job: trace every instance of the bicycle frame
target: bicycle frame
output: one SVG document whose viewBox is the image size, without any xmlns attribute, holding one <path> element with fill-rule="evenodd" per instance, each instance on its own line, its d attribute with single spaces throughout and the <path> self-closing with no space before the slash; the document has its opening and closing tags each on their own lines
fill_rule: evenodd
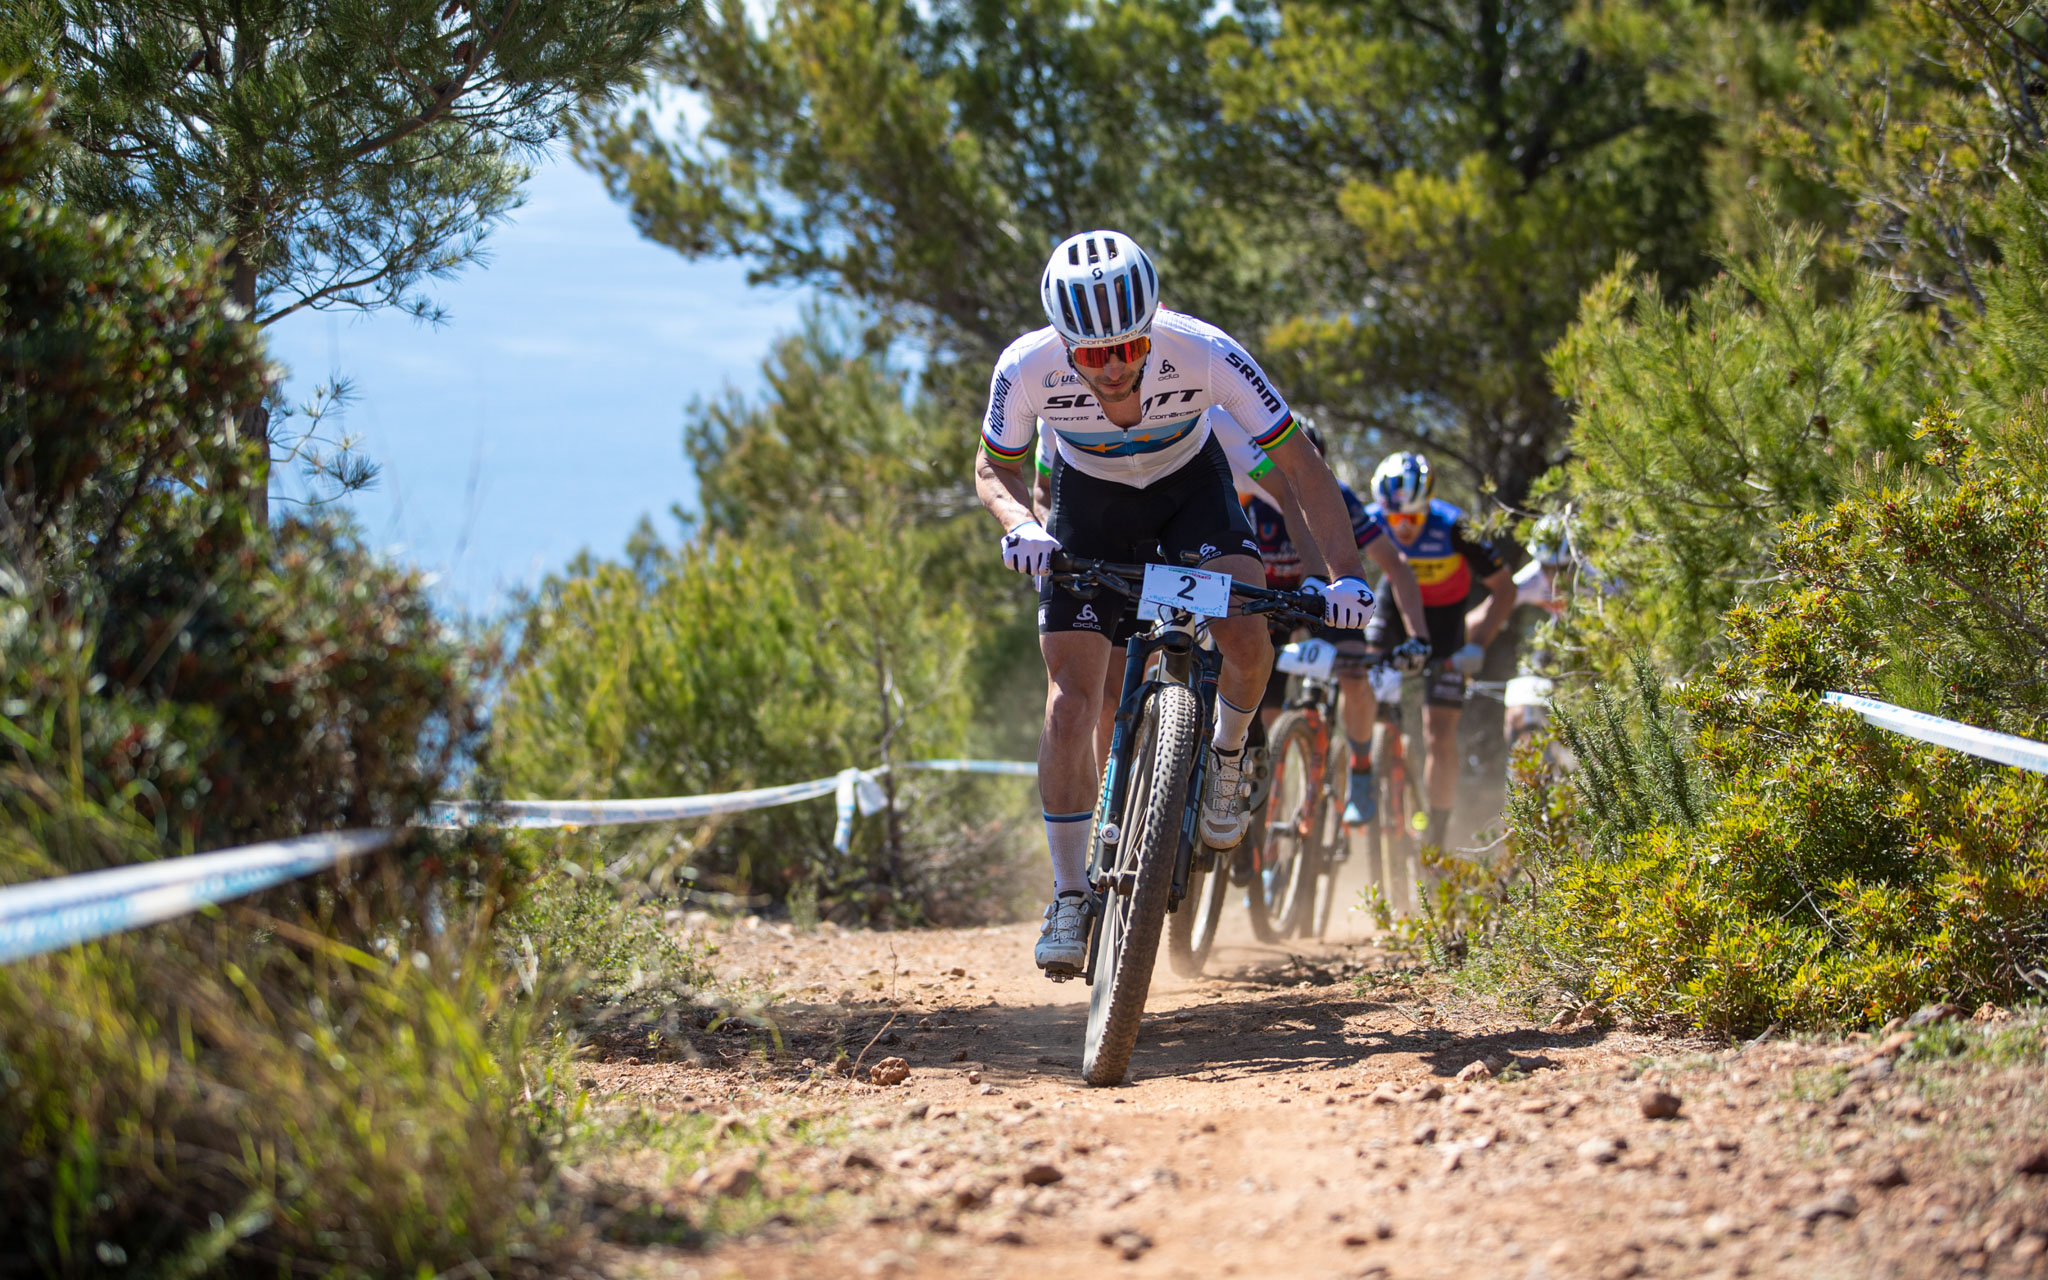
<svg viewBox="0 0 2048 1280">
<path fill-rule="evenodd" d="M 1114 863 L 1113 849 L 1124 836 L 1113 816 L 1123 814 L 1128 792 L 1136 717 L 1148 693 L 1168 682 L 1188 686 L 1197 698 L 1204 730 L 1213 723 L 1221 658 L 1208 634 L 1208 619 L 1167 606 L 1152 627 L 1131 639 L 1127 647 L 1126 668 L 1098 802 L 1097 819 L 1087 874 L 1090 887 L 1083 981 L 1094 984 L 1097 953 L 1095 934 L 1110 885 L 1103 868 Z M 1208 760 L 1206 750 L 1196 755 L 1177 841 L 1167 910 L 1176 908 L 1185 895 L 1197 842 L 1196 833 Z M 1055 577 L 1085 600 L 1104 587 L 1130 598 L 1139 594 L 1129 579 L 1143 576 L 1143 566 L 1113 565 L 1061 556 L 1055 564 Z M 1299 611 L 1299 599 L 1293 594 L 1235 583 L 1232 597 L 1248 596 L 1245 613 Z M 1144 674 L 1154 654 L 1162 657 L 1159 676 L 1148 680 Z"/>
</svg>

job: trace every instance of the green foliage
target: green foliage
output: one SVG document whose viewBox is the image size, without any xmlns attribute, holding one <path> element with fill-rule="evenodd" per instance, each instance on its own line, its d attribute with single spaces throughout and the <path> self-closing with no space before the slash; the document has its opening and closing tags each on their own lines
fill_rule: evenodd
<svg viewBox="0 0 2048 1280">
<path fill-rule="evenodd" d="M 227 416 L 234 406 L 261 395 L 266 384 L 260 343 L 252 329 L 229 318 L 218 282 L 218 255 L 202 250 L 154 255 L 119 221 L 92 220 L 26 197 L 25 190 L 65 153 L 45 128 L 55 100 L 15 85 L 0 100 L 0 499 L 6 510 L 0 550 L 17 575 L 33 571 L 74 590 L 106 575 L 144 527 L 175 521 L 227 554 L 246 537 L 237 501 L 253 458 L 234 440 Z"/>
<path fill-rule="evenodd" d="M 248 325 L 231 321 L 210 255 L 155 255 L 119 224 L 27 199 L 18 186 L 0 192 L 0 479 L 0 747 L 28 793 L 37 778 L 63 777 L 73 799 L 135 808 L 176 848 L 404 820 L 435 794 L 456 758 L 477 744 L 472 658 L 435 620 L 417 576 L 373 563 L 349 533 L 336 527 L 286 524 L 269 540 L 253 537 L 246 508 L 251 460 L 230 429 L 233 406 L 264 384 L 260 344 Z M 0 166 L 25 183 L 57 153 L 40 131 L 48 101 L 16 89 L 0 109 Z"/>
<path fill-rule="evenodd" d="M 341 527 L 289 523 L 266 537 L 248 511 L 255 460 L 230 428 L 235 408 L 265 385 L 256 332 L 234 316 L 208 253 L 160 253 L 123 225 L 28 195 L 62 153 L 44 127 L 49 100 L 15 90 L 0 98 L 0 685 L 0 883 L 143 861 L 248 838 L 408 820 L 479 745 L 475 656 L 433 618 L 417 576 L 375 563 Z M 403 850 L 211 912 L 0 968 L 0 1195 L 8 1228 L 0 1270 L 60 1276 L 139 1274 L 539 1272 L 571 1235 L 558 1212 L 551 1159 L 571 1096 L 561 1062 L 529 1030 L 544 1005 L 524 1000 L 491 932 L 519 873 L 492 843 L 466 837 Z"/>
<path fill-rule="evenodd" d="M 1687 760 L 1682 726 L 1666 703 L 1658 674 L 1646 654 L 1633 654 L 1633 707 L 1626 707 L 1605 685 L 1593 689 L 1593 705 L 1583 717 L 1559 708 L 1556 730 L 1577 761 L 1570 783 L 1582 802 L 1589 852 L 1596 857 L 1613 857 L 1627 838 L 1659 824 L 1694 827 L 1710 803 Z M 1631 708 L 1637 724 L 1630 723 Z"/>
<path fill-rule="evenodd" d="M 2034 98 L 2048 62 L 2043 8 L 2029 0 L 1895 0 L 1872 6 L 1868 19 L 1836 30 L 1811 27 L 1801 34 L 1796 88 L 1766 106 L 1757 122 L 1757 146 L 1807 182 L 1844 195 L 1843 259 L 1875 271 L 1902 292 L 1966 316 L 1984 309 L 1982 272 L 1997 261 L 1998 198 L 2012 183 L 2017 162 L 2048 140 Z"/>
<path fill-rule="evenodd" d="M 590 123 L 579 153 L 630 206 L 643 233 L 690 256 L 734 255 L 755 261 L 757 279 L 817 282 L 921 330 L 935 347 L 987 360 L 1019 333 L 1040 324 L 1034 284 L 1050 246 L 1071 232 L 1102 224 L 1131 230 L 1161 254 L 1174 300 L 1226 324 L 1245 317 L 1267 257 L 1234 234 L 1240 219 L 1274 196 L 1234 182 L 1234 135 L 1204 81 L 1206 37 L 1219 19 L 1199 0 L 954 0 L 928 5 L 821 0 L 779 4 L 758 21 L 739 0 L 726 0 L 665 53 L 660 70 L 670 82 L 702 91 L 711 115 L 700 131 L 685 123 L 675 136 L 641 106 Z"/>
<path fill-rule="evenodd" d="M 65 103 L 58 127 L 76 146 L 49 181 L 66 202 L 87 211 L 125 211 L 174 244 L 232 243 L 233 295 L 262 324 L 304 307 L 403 305 L 418 314 L 434 314 L 416 288 L 473 257 L 486 231 L 516 205 L 524 158 L 556 136 L 564 108 L 613 95 L 632 84 L 653 44 L 684 21 L 691 6 L 671 0 L 567 0 L 541 5 L 475 0 L 444 4 L 373 0 L 135 3 L 22 0 L 0 24 L 0 64 L 53 84 Z"/>
<path fill-rule="evenodd" d="M 228 293 L 243 315 L 265 325 L 301 309 L 375 309 L 395 305 L 426 321 L 444 318 L 423 288 L 477 258 L 490 231 L 518 205 L 528 160 L 559 135 L 566 111 L 634 89 L 655 42 L 685 21 L 695 0 L 448 0 L 113 0 L 20 0 L 0 11 L 0 72 L 53 85 L 63 102 L 55 124 L 70 143 L 40 182 L 46 194 L 81 212 L 119 213 L 160 245 L 224 247 Z M 320 416 L 286 427 L 291 412 L 251 394 L 239 401 L 235 432 L 263 447 L 245 463 L 267 477 L 273 443 L 281 460 L 304 463 L 310 481 L 343 491 L 371 484 L 376 472 L 342 440 L 320 437 Z M 268 523 L 268 489 L 260 484 L 246 498 L 259 527 Z"/>
<path fill-rule="evenodd" d="M 133 1274 L 275 1274 L 281 1265 L 341 1274 L 431 1274 L 480 1263 L 495 1275 L 533 1271 L 571 1239 L 572 1223 L 551 1211 L 552 1148 L 567 1117 L 550 1113 L 569 1080 L 566 1064 L 530 1041 L 535 1006 L 517 1002 L 488 930 L 501 883 L 486 864 L 473 901 L 447 894 L 437 875 L 342 876 L 311 913 L 293 906 L 298 890 L 281 889 L 232 909 L 226 921 L 181 921 L 0 970 L 0 1194 L 9 1206 L 8 1269 L 57 1276 Z M 439 932 L 419 928 L 433 902 L 444 910 Z"/>
<path fill-rule="evenodd" d="M 1587 293 L 1579 321 L 1550 357 L 1560 385 L 1574 401 L 1573 460 L 1546 481 L 1548 491 L 1567 490 L 1575 507 L 1574 544 L 1622 594 L 1611 601 L 1592 593 L 1568 618 L 1567 641 L 1602 671 L 1619 671 L 1625 653 L 1641 647 L 1683 670 L 1713 657 L 1722 614 L 1769 583 L 1766 567 L 1780 522 L 1823 508 L 1853 490 L 1869 467 L 1912 458 L 1911 419 L 1939 390 L 1933 335 L 1924 318 L 1905 313 L 1881 281 L 1860 277 L 1843 297 L 1830 296 L 1813 265 L 1817 237 L 1797 232 L 1783 237 L 1768 257 L 1739 260 L 1682 306 L 1661 302 L 1656 283 L 1617 270 Z"/>
<path fill-rule="evenodd" d="M 855 525 L 819 520 L 776 537 L 720 537 L 647 556 L 637 567 L 588 563 L 547 585 L 523 616 L 523 640 L 495 717 L 500 759 L 512 794 L 619 796 L 698 794 L 780 784 L 886 762 L 959 754 L 972 706 L 964 669 L 975 639 L 968 613 L 930 580 L 928 544 L 881 513 Z M 700 879 L 721 887 L 779 893 L 810 879 L 820 896 L 874 919 L 910 914 L 942 890 L 932 879 L 940 864 L 910 847 L 899 817 L 864 825 L 849 857 L 833 851 L 830 803 L 813 802 L 741 816 L 707 834 L 689 854 Z M 887 780 L 901 804 L 912 811 L 961 784 L 911 775 Z"/>
<path fill-rule="evenodd" d="M 1579 33 L 1572 3 L 1524 0 L 1478 6 L 1400 1 L 1357 4 L 1273 3 L 1267 24 L 1219 34 L 1211 48 L 1227 119 L 1246 127 L 1300 197 L 1281 224 L 1305 250 L 1290 266 L 1266 339 L 1268 364 L 1298 403 L 1338 437 L 1365 432 L 1340 446 L 1369 469 L 1368 452 L 1420 446 L 1462 471 L 1472 487 L 1495 484 L 1513 502 L 1556 460 L 1567 417 L 1544 369 L 1544 351 L 1564 334 L 1583 290 L 1629 252 L 1680 292 L 1708 272 L 1702 154 L 1712 132 L 1706 116 L 1649 102 L 1642 63 L 1630 52 L 1593 46 Z"/>
<path fill-rule="evenodd" d="M 1674 1017 L 1715 1032 L 1742 1033 L 1772 1023 L 1839 1028 L 1880 1021 L 1933 999 L 2009 1002 L 2027 991 L 2048 944 L 2038 925 L 2048 904 L 2048 779 L 1915 743 L 1818 703 L 1822 689 L 1924 695 L 1938 713 L 2040 736 L 2048 649 L 2041 623 L 2048 578 L 2048 497 L 2000 466 L 1975 457 L 1950 415 L 1923 424 L 1942 472 L 1923 487 L 1852 498 L 1790 530 L 1777 557 L 1786 580 L 1762 602 L 1729 613 L 1730 656 L 1679 695 L 1692 716 L 1690 753 L 1700 783 L 1666 775 L 1685 733 L 1647 706 L 1648 735 L 1578 732 L 1574 741 L 1606 762 L 1575 782 L 1578 804 L 1535 792 L 1518 798 L 1510 827 L 1534 883 L 1506 951 L 1584 1000 L 1638 1017 Z"/>
</svg>

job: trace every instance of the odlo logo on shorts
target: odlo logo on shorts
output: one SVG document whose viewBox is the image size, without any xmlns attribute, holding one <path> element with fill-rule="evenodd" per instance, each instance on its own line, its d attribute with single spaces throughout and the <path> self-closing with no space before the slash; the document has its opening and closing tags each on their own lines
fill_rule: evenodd
<svg viewBox="0 0 2048 1280">
<path fill-rule="evenodd" d="M 1075 619 L 1076 625 L 1096 630 L 1100 630 L 1100 621 L 1091 603 L 1083 606 L 1077 614 Z"/>
</svg>

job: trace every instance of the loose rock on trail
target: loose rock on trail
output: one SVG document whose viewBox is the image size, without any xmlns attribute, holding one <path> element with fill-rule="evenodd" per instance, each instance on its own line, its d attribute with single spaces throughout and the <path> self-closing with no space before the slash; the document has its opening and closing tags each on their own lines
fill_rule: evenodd
<svg viewBox="0 0 2048 1280">
<path fill-rule="evenodd" d="M 1907 1049 L 1927 1027 L 1853 1040 L 1721 1044 L 1512 1016 L 1400 967 L 1368 938 L 1263 948 L 1227 931 L 1202 979 L 1180 982 L 1161 965 L 1128 1085 L 1091 1090 L 1078 1077 L 1086 987 L 1048 982 L 1031 969 L 1032 926 L 877 933 L 753 924 L 707 927 L 720 973 L 771 994 L 782 1050 L 757 1029 L 709 1036 L 700 1062 L 640 1062 L 601 1053 L 580 1067 L 596 1103 L 630 1102 L 663 1114 L 703 1113 L 761 1129 L 764 1144 L 682 1196 L 775 1192 L 806 1209 L 779 1213 L 702 1249 L 613 1243 L 601 1260 L 613 1274 L 704 1278 L 1047 1275 L 1369 1277 L 1887 1276 L 2032 1275 L 2048 1270 L 2048 1098 L 2039 1089 L 2039 1056 L 2003 1067 L 1979 1058 L 1907 1063 Z M 632 1181 L 632 1161 L 594 1175 Z"/>
</svg>

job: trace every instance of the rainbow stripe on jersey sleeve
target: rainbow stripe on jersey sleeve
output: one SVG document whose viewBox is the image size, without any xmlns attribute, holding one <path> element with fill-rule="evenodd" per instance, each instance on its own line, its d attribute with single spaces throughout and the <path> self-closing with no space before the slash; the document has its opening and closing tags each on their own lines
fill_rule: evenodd
<svg viewBox="0 0 2048 1280">
<path fill-rule="evenodd" d="M 1268 429 L 1264 434 L 1254 437 L 1254 442 L 1262 450 L 1270 450 L 1282 443 L 1296 431 L 1298 425 L 1291 412 L 1285 414 Z"/>
</svg>

